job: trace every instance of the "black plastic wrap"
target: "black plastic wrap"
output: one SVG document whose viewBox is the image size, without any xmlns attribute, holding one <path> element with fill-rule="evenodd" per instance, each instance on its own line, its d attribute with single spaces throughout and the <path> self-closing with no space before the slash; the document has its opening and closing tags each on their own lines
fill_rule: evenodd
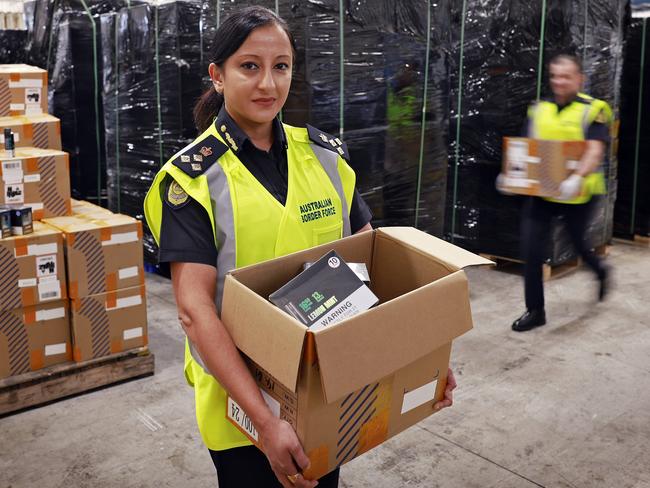
<svg viewBox="0 0 650 488">
<path fill-rule="evenodd" d="M 143 220 L 143 201 L 157 171 L 166 160 L 190 142 L 197 135 L 192 119 L 192 107 L 201 92 L 201 5 L 183 2 L 173 2 L 157 6 L 143 5 L 123 9 L 118 12 L 101 16 L 103 78 L 102 82 L 108 183 L 108 201 L 110 210 L 127 214 Z M 154 240 L 145 223 L 144 242 L 146 260 L 151 263 L 156 263 L 157 250 Z"/>
<path fill-rule="evenodd" d="M 30 33 L 28 47 L 28 62 L 48 70 L 49 88 L 48 92 L 49 112 L 61 120 L 61 134 L 63 150 L 70 154 L 70 168 L 71 190 L 73 198 L 90 200 L 106 206 L 106 175 L 104 133 L 101 97 L 101 41 L 99 33 L 99 15 L 122 7 L 127 2 L 120 0 L 85 1 L 85 5 L 77 0 L 37 0 L 29 4 L 31 13 L 28 17 L 28 26 Z"/>
<path fill-rule="evenodd" d="M 624 81 L 622 95 L 620 143 L 618 152 L 619 162 L 619 185 L 614 218 L 614 230 L 616 234 L 628 238 L 635 235 L 650 236 L 650 164 L 650 120 L 648 116 L 650 112 L 650 27 L 646 24 L 645 54 L 642 93 L 642 100 L 640 104 L 640 83 L 641 79 L 643 26 L 645 19 L 633 19 L 627 32 L 624 60 Z M 639 111 L 641 126 L 637 126 Z M 636 156 L 638 143 L 638 159 Z M 650 10 L 650 4 L 645 8 Z"/>
<path fill-rule="evenodd" d="M 279 14 L 289 22 L 298 44 L 292 89 L 283 114 L 284 120 L 293 125 L 313 124 L 323 130 L 343 137 L 350 151 L 351 163 L 357 174 L 357 186 L 374 213 L 374 225 L 413 225 L 432 234 L 442 235 L 446 184 L 447 159 L 446 138 L 449 101 L 447 82 L 448 74 L 447 51 L 440 47 L 448 44 L 449 3 L 418 0 L 399 2 L 371 0 L 345 3 L 344 23 L 341 29 L 339 2 L 331 0 L 317 3 L 279 2 Z M 425 86 L 427 95 L 424 134 L 421 129 Z M 431 30 L 427 32 L 427 9 L 431 14 Z M 427 36 L 431 39 L 427 66 Z M 343 42 L 343 51 L 341 55 L 341 30 Z"/>
<path fill-rule="evenodd" d="M 460 128 L 457 139 L 458 97 L 462 1 L 454 2 L 452 10 L 452 36 L 450 82 L 452 107 L 449 135 L 450 162 L 445 233 L 447 239 L 470 250 L 517 259 L 521 257 L 519 228 L 522 197 L 502 196 L 495 190 L 494 183 L 501 166 L 503 136 L 521 136 L 528 105 L 536 99 L 543 0 L 468 0 L 465 21 Z M 610 103 L 617 113 L 621 70 L 620 56 L 626 1 L 584 0 L 570 2 L 549 0 L 545 13 L 545 37 L 543 48 L 545 62 L 556 53 L 568 52 L 584 59 L 587 84 L 585 91 Z M 614 192 L 600 199 L 595 215 L 602 216 L 590 223 L 588 234 L 596 246 L 611 238 L 612 207 Z M 546 262 L 558 264 L 574 256 L 574 252 L 565 234 L 554 229 L 561 222 L 555 222 L 548 245 Z M 615 175 L 615 160 L 607 159 L 606 168 L 610 189 Z M 540 86 L 542 97 L 549 92 L 545 66 Z"/>
<path fill-rule="evenodd" d="M 0 64 L 20 64 L 25 63 L 27 54 L 26 50 L 27 34 L 27 30 L 0 30 Z"/>
</svg>

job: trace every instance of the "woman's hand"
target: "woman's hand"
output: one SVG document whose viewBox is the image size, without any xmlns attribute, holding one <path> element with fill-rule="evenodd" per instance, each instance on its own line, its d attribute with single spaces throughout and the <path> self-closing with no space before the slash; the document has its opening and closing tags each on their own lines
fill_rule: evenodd
<svg viewBox="0 0 650 488">
<path fill-rule="evenodd" d="M 434 409 L 437 411 L 442 409 L 448 407 L 452 406 L 453 402 L 453 391 L 457 386 L 456 380 L 452 370 L 449 367 L 447 378 L 447 385 L 445 391 L 445 397 L 434 405 Z"/>
<path fill-rule="evenodd" d="M 277 478 L 284 488 L 311 488 L 316 486 L 319 482 L 304 479 L 300 473 L 309 467 L 310 461 L 305 453 L 295 432 L 289 423 L 272 416 L 258 431 L 260 435 L 261 447 L 269 462 Z"/>
</svg>

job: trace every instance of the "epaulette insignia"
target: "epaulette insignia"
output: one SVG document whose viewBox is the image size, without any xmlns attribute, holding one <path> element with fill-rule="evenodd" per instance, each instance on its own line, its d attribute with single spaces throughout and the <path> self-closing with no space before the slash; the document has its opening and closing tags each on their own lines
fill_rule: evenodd
<svg viewBox="0 0 650 488">
<path fill-rule="evenodd" d="M 340 140 L 339 138 L 326 133 L 308 124 L 306 126 L 308 131 L 309 137 L 311 141 L 323 147 L 338 153 L 342 158 L 349 162 L 349 155 L 346 143 Z"/>
<path fill-rule="evenodd" d="M 208 137 L 188 147 L 171 162 L 192 178 L 194 178 L 202 174 L 228 150 L 228 146 L 221 142 L 214 135 L 209 135 Z"/>
</svg>

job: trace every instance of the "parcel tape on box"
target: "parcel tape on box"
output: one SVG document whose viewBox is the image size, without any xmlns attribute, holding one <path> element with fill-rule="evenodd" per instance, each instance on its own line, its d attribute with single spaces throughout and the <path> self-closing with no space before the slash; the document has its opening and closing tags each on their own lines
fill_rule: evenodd
<svg viewBox="0 0 650 488">
<path fill-rule="evenodd" d="M 101 357 L 131 349 L 148 345 L 147 326 L 147 313 L 144 285 L 130 288 L 72 299 L 71 304 L 73 347 L 73 356 L 75 361 L 81 361 Z"/>
<path fill-rule="evenodd" d="M 70 334 L 68 302 L 64 300 L 59 300 L 51 303 L 9 310 L 0 311 L 0 378 L 21 374 L 36 370 L 72 359 L 71 338 Z"/>
<path fill-rule="evenodd" d="M 18 236 L 0 239 L 0 262 L 2 262 L 2 273 L 0 273 L 0 310 L 9 310 L 67 298 L 62 232 L 39 222 L 33 222 L 34 232 L 27 236 Z"/>
<path fill-rule="evenodd" d="M 6 64 L 0 66 L 0 117 L 9 116 L 34 115 L 48 112 L 47 79 L 47 71 L 37 67 L 21 64 Z"/>
<path fill-rule="evenodd" d="M 48 217 L 68 215 L 71 210 L 68 154 L 57 150 L 33 148 L 17 148 L 13 157 L 0 156 L 0 205 L 23 206 L 28 206 L 32 208 L 33 220 L 39 220 Z"/>
<path fill-rule="evenodd" d="M 140 221 L 125 215 L 113 214 L 108 211 L 96 211 L 92 207 L 88 207 L 89 214 L 83 214 L 45 219 L 48 224 L 59 229 L 64 233 L 67 261 L 68 289 L 70 298 L 75 298 L 118 290 L 144 284 L 144 276 L 142 242 L 142 225 Z"/>
</svg>

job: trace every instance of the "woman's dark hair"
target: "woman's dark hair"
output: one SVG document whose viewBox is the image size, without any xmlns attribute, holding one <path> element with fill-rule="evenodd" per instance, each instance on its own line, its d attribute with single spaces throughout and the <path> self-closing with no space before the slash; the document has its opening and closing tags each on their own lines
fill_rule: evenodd
<svg viewBox="0 0 650 488">
<path fill-rule="evenodd" d="M 294 38 L 289 30 L 287 23 L 272 11 L 266 8 L 258 6 L 252 6 L 240 10 L 232 14 L 221 24 L 216 33 L 212 44 L 209 61 L 221 67 L 232 54 L 238 50 L 252 32 L 257 28 L 269 25 L 276 25 L 283 29 L 288 37 L 294 53 L 296 49 Z M 211 83 L 209 88 L 205 91 L 194 107 L 193 115 L 195 124 L 199 132 L 205 131 L 213 122 L 224 102 L 223 96 L 215 91 Z"/>
</svg>

